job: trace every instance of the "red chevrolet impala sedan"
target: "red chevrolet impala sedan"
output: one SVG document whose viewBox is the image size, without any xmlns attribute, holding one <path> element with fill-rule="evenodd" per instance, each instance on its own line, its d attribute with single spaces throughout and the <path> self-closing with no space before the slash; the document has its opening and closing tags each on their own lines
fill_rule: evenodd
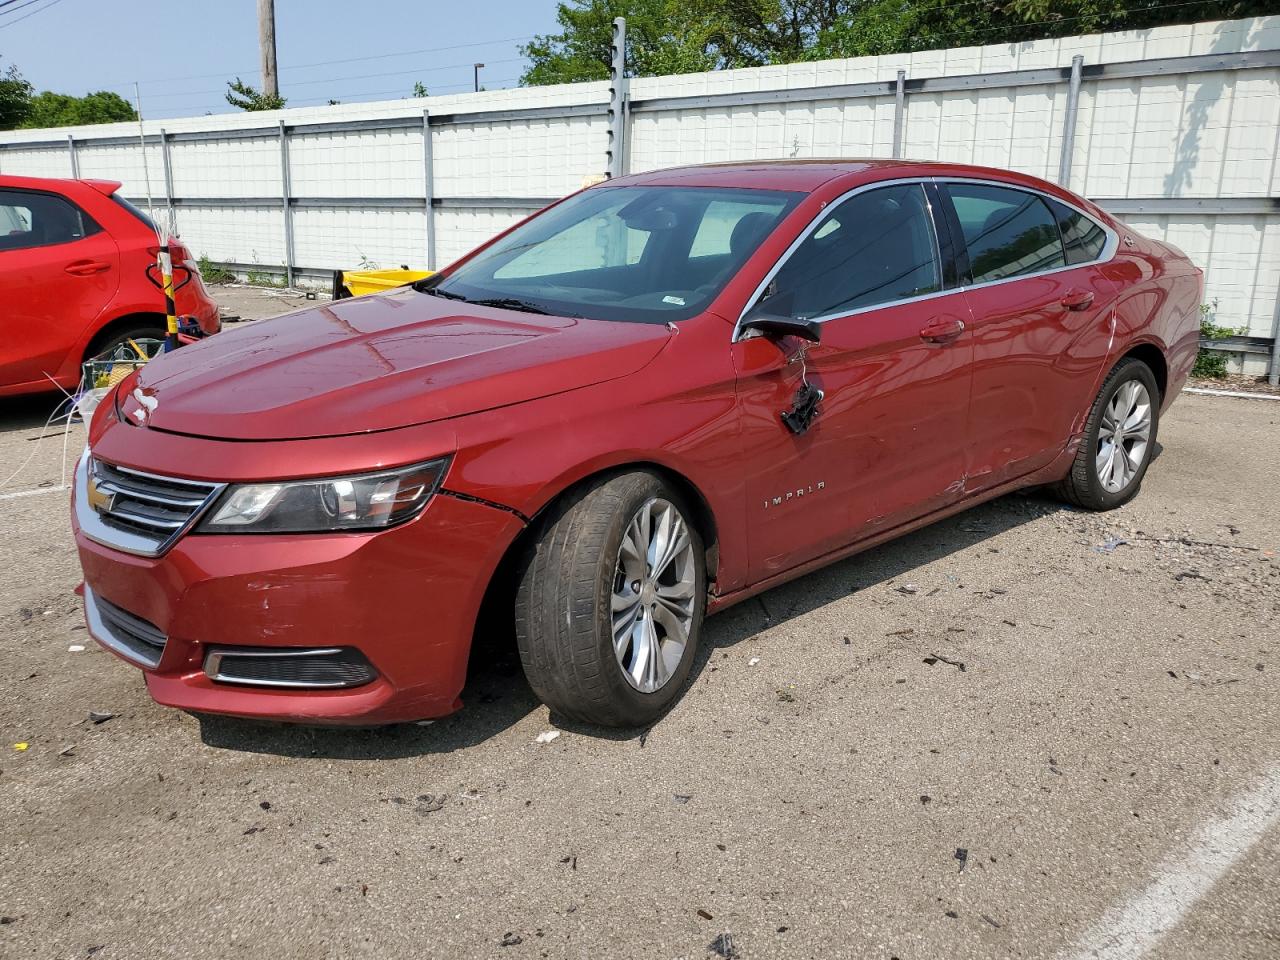
<svg viewBox="0 0 1280 960">
<path fill-rule="evenodd" d="M 1086 200 L 1036 178 L 978 167 L 894 161 L 811 161 L 682 168 L 615 179 L 557 202 L 416 287 L 319 306 L 213 338 L 152 361 L 100 406 L 75 477 L 73 516 L 88 627 L 99 643 L 141 669 L 157 701 L 193 711 L 316 722 L 376 723 L 435 717 L 457 710 L 478 619 L 511 625 L 531 687 L 559 715 L 616 726 L 648 723 L 676 699 L 690 672 L 706 615 L 818 567 L 1014 489 L 1044 484 L 1081 508 L 1112 509 L 1136 495 L 1154 449 L 1160 414 L 1181 388 L 1196 353 L 1202 274 L 1179 250 L 1143 237 Z"/>
</svg>

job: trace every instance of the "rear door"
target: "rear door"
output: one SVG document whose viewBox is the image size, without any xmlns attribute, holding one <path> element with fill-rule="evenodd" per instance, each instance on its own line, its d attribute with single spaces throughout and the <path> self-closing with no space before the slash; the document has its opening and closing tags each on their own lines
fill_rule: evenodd
<svg viewBox="0 0 1280 960">
<path fill-rule="evenodd" d="M 988 182 L 952 181 L 942 186 L 950 200 L 953 231 L 962 236 L 967 262 L 966 300 L 972 315 L 973 377 L 967 429 L 969 444 L 965 473 L 967 490 L 985 489 L 1026 474 L 1048 464 L 1069 439 L 1073 426 L 1089 403 L 1110 342 L 1115 286 L 1100 273 L 1097 263 L 1115 249 L 1109 232 L 1079 211 L 1036 192 Z"/>
<path fill-rule="evenodd" d="M 823 339 L 802 358 L 799 341 L 750 338 L 732 345 L 742 411 L 752 581 L 756 582 L 954 502 L 962 486 L 971 347 L 965 298 L 946 274 L 946 236 L 940 244 L 932 213 L 931 190 L 921 183 L 910 182 L 864 189 L 832 205 L 795 244 L 753 300 L 767 304 L 770 312 L 820 320 Z M 782 422 L 805 376 L 825 393 L 809 430 L 797 435 Z"/>
<path fill-rule="evenodd" d="M 68 352 L 113 299 L 119 283 L 119 254 L 114 240 L 80 208 L 61 196 L 44 192 L 0 189 L 0 289 L 4 307 L 0 311 L 0 386 L 37 382 L 55 374 L 69 361 Z"/>
</svg>

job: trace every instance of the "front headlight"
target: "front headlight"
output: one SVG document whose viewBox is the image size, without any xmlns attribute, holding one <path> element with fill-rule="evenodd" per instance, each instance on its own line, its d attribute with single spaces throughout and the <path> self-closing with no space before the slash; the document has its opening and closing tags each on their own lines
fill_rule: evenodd
<svg viewBox="0 0 1280 960">
<path fill-rule="evenodd" d="M 209 515 L 198 527 L 200 533 L 285 533 L 380 529 L 395 525 L 416 516 L 439 487 L 448 463 L 448 457 L 427 462 L 370 474 L 269 483 L 232 485 L 223 494 Z"/>
</svg>

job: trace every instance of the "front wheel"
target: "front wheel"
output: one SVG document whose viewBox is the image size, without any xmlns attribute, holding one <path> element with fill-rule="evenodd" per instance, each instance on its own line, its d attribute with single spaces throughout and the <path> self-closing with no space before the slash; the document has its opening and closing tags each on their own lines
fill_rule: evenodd
<svg viewBox="0 0 1280 960">
<path fill-rule="evenodd" d="M 1137 495 L 1155 447 L 1159 416 L 1160 392 L 1152 371 L 1140 360 L 1130 358 L 1121 361 L 1106 378 L 1090 412 L 1083 439 L 1069 474 L 1053 488 L 1057 495 L 1068 502 L 1087 509 L 1108 510 L 1121 506 Z"/>
<path fill-rule="evenodd" d="M 706 576 L 703 544 L 683 497 L 659 476 L 645 471 L 615 476 L 560 504 L 546 520 L 524 560 L 515 606 L 516 635 L 523 666 L 533 690 L 553 711 L 577 720 L 611 726 L 641 726 L 658 718 L 678 696 L 691 670 L 705 611 Z"/>
</svg>

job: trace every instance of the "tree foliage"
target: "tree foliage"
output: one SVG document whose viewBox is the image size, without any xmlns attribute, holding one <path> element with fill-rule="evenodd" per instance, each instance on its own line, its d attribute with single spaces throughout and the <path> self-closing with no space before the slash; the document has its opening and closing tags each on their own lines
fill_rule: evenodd
<svg viewBox="0 0 1280 960">
<path fill-rule="evenodd" d="M 1276 0 L 1235 0 L 1170 4 L 1167 0 L 993 0 L 989 2 L 937 0 L 562 0 L 557 7 L 558 32 L 539 36 L 521 49 L 531 62 L 520 82 L 530 85 L 607 79 L 614 17 L 626 16 L 628 33 L 627 69 L 631 76 L 651 76 L 829 58 L 898 53 L 969 45 L 1017 42 L 1062 36 L 1276 13 Z"/>
<path fill-rule="evenodd" d="M 262 111 L 282 109 L 286 104 L 286 98 L 277 94 L 267 94 L 250 85 L 243 82 L 239 76 L 233 81 L 228 82 L 227 102 L 233 106 L 246 111 Z"/>
<path fill-rule="evenodd" d="M 30 83 L 25 80 L 15 65 L 10 64 L 8 68 L 0 72 L 0 130 L 8 130 L 18 128 L 30 115 L 33 89 Z"/>
<path fill-rule="evenodd" d="M 28 128 L 44 128 L 137 120 L 137 115 L 133 107 L 119 94 L 108 91 L 93 92 L 81 97 L 45 91 L 32 98 L 30 114 L 21 125 Z"/>
</svg>

